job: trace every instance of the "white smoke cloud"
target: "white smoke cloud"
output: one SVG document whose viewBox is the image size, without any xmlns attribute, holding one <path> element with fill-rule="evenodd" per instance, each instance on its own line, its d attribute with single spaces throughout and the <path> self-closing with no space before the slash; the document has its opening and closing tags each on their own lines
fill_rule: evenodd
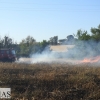
<svg viewBox="0 0 100 100">
<path fill-rule="evenodd" d="M 30 57 L 32 60 L 31 64 L 32 63 L 44 63 L 42 62 L 50 63 L 54 63 L 54 62 L 58 63 L 71 62 L 69 59 L 68 57 L 67 59 L 68 55 L 67 53 L 68 49 L 67 48 L 65 52 L 52 51 L 51 52 L 49 47 L 48 49 L 48 45 L 42 53 L 37 53 L 30 55 Z"/>
<path fill-rule="evenodd" d="M 42 53 L 38 53 L 38 52 L 34 54 L 30 54 L 30 58 L 21 58 L 20 57 L 19 62 L 32 63 L 51 63 L 55 62 L 59 63 L 63 63 L 65 62 L 74 64 L 80 62 L 80 61 L 86 59 L 84 58 L 90 59 L 92 57 L 96 59 L 97 58 L 95 57 L 100 55 L 100 42 L 96 43 L 98 42 L 91 41 L 85 42 L 87 41 L 78 41 L 75 46 L 74 46 L 71 48 L 67 48 L 65 52 L 51 51 L 50 50 L 50 46 L 48 46 L 44 49 Z M 89 60 L 92 61 L 94 60 Z"/>
</svg>

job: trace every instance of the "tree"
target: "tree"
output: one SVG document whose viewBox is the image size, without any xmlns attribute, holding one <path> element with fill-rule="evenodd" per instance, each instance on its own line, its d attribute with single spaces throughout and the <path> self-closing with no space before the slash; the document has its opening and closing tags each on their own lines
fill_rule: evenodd
<svg viewBox="0 0 100 100">
<path fill-rule="evenodd" d="M 58 41 L 58 36 L 53 36 L 55 37 L 51 37 L 49 41 L 50 44 L 53 45 L 57 45 Z"/>
<path fill-rule="evenodd" d="M 100 25 L 96 28 L 91 28 L 92 38 L 92 39 L 96 41 L 100 41 Z"/>
<path fill-rule="evenodd" d="M 48 44 L 49 46 L 49 42 L 45 40 L 44 39 L 41 43 L 40 41 L 40 47 L 41 45 L 44 49 Z"/>
<path fill-rule="evenodd" d="M 20 47 L 20 49 L 19 54 L 23 56 L 29 56 L 30 53 L 34 51 L 32 51 L 33 49 L 32 49 L 35 44 L 36 46 L 36 40 L 31 36 L 27 36 L 26 38 L 21 41 L 19 45 Z M 34 50 L 35 50 L 36 49 L 34 49 Z"/>
<path fill-rule="evenodd" d="M 81 29 L 77 31 L 77 35 L 76 35 L 79 40 L 90 40 L 91 38 L 91 36 L 87 33 L 88 32 L 84 30 L 83 32 Z"/>
<path fill-rule="evenodd" d="M 2 39 L 0 37 L 0 48 L 13 48 L 14 44 L 14 43 L 10 37 L 6 36 Z"/>
</svg>

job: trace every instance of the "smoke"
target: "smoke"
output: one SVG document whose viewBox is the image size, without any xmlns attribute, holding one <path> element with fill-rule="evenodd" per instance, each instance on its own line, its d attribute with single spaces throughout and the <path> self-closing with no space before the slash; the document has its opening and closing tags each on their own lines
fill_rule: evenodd
<svg viewBox="0 0 100 100">
<path fill-rule="evenodd" d="M 33 61 L 32 60 L 31 58 L 21 57 L 16 61 L 14 62 L 19 63 L 29 64 Z"/>
<path fill-rule="evenodd" d="M 97 62 L 95 63 L 100 63 L 100 42 L 92 41 L 94 40 L 90 40 L 88 41 L 79 41 L 75 42 L 75 45 L 57 45 L 54 47 L 58 46 L 59 48 L 56 49 L 58 50 L 52 50 L 54 49 L 50 50 L 50 45 L 46 47 L 43 51 L 44 52 L 39 53 L 41 52 L 38 52 L 34 54 L 30 54 L 30 58 L 20 58 L 18 62 L 19 63 L 29 63 L 27 64 L 33 63 L 31 64 L 36 63 L 68 63 L 72 64 L 85 63 L 92 63 Z M 62 50 L 59 50 L 61 46 L 65 48 L 62 48 Z"/>
<path fill-rule="evenodd" d="M 74 44 L 76 45 L 71 48 L 66 48 L 65 52 L 61 52 L 60 50 L 60 52 L 56 51 L 50 51 L 50 46 L 47 46 L 42 53 L 38 53 L 38 52 L 34 54 L 32 54 L 30 55 L 31 61 L 31 63 L 54 63 L 52 62 L 62 63 L 66 62 L 68 63 L 72 63 L 76 64 L 74 63 L 85 62 L 99 62 L 100 58 L 99 60 L 100 50 L 100 42 L 92 41 L 94 40 L 91 40 L 87 41 L 78 41 Z"/>
<path fill-rule="evenodd" d="M 43 63 L 41 62 L 46 62 L 50 63 L 58 60 L 58 58 L 61 58 L 62 54 L 58 52 L 52 51 L 51 52 L 49 46 L 47 46 L 43 51 L 42 53 L 38 53 L 38 52 L 32 55 L 29 56 L 32 58 L 32 63 L 41 63 L 39 62 Z"/>
</svg>

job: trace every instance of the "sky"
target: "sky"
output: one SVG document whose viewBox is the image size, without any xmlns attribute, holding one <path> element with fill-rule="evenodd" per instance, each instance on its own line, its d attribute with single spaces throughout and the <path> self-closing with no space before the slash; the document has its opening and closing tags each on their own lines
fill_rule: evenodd
<svg viewBox="0 0 100 100">
<path fill-rule="evenodd" d="M 0 35 L 2 39 L 5 35 L 11 37 L 14 41 L 18 43 L 20 42 L 28 36 L 32 36 L 37 42 L 41 42 L 43 40 L 48 40 L 51 38 L 49 37 L 58 36 L 58 39 L 64 39 L 69 35 L 71 35 L 76 34 L 78 29 L 87 30 L 90 35 L 91 33 L 90 31 L 91 27 L 97 27 L 100 23 L 100 0 L 0 0 Z"/>
</svg>

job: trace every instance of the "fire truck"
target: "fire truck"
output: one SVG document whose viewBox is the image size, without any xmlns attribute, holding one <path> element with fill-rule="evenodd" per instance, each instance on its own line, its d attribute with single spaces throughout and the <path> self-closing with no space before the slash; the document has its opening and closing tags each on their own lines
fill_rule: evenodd
<svg viewBox="0 0 100 100">
<path fill-rule="evenodd" d="M 13 49 L 9 48 L 10 49 L 6 48 L 3 48 L 5 49 L 0 49 L 0 61 L 5 62 L 12 62 L 16 61 L 16 54 L 14 49 L 12 48 Z"/>
</svg>

